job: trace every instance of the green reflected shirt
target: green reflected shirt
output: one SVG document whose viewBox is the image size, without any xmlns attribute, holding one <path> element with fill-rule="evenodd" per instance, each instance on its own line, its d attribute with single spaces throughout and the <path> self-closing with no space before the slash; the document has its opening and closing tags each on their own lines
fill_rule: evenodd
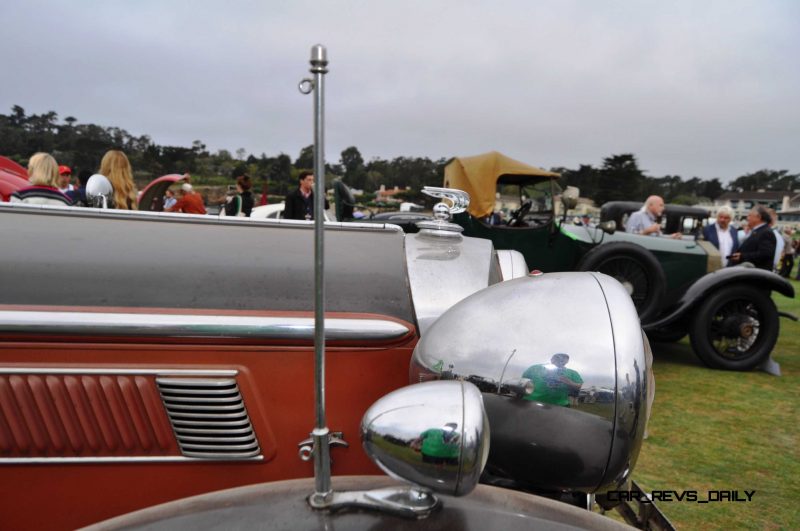
<svg viewBox="0 0 800 531">
<path fill-rule="evenodd" d="M 571 369 L 565 368 L 558 368 L 549 364 L 542 364 L 529 367 L 521 376 L 530 379 L 534 385 L 534 389 L 532 393 L 523 397 L 527 400 L 535 401 L 562 406 L 569 406 L 569 395 L 570 387 L 565 383 L 560 381 L 561 376 L 564 376 L 574 383 L 582 384 L 583 380 L 577 372 Z"/>
<path fill-rule="evenodd" d="M 457 437 L 452 433 L 450 437 L 451 443 L 445 440 L 444 430 L 439 428 L 435 428 L 424 431 L 421 435 L 422 441 L 421 450 L 422 454 L 435 457 L 448 458 L 457 458 L 459 454 L 459 446 L 457 443 Z"/>
</svg>

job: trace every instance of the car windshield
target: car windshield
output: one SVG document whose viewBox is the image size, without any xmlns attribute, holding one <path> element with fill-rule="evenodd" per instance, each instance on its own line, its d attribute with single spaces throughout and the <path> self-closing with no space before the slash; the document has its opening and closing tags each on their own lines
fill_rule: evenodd
<svg viewBox="0 0 800 531">
<path fill-rule="evenodd" d="M 552 183 L 548 180 L 530 183 L 523 185 L 498 185 L 498 190 L 495 210 L 499 210 L 507 214 L 519 209 L 522 204 L 529 200 L 531 205 L 528 215 L 536 217 L 548 216 L 552 216 L 553 212 Z"/>
</svg>

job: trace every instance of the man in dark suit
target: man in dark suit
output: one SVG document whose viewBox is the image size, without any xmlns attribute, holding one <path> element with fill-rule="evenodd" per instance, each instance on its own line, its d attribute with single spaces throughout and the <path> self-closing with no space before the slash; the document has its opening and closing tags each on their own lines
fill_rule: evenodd
<svg viewBox="0 0 800 531">
<path fill-rule="evenodd" d="M 765 207 L 757 206 L 750 211 L 747 218 L 747 223 L 751 230 L 749 235 L 743 242 L 737 252 L 732 254 L 729 264 L 735 265 L 744 262 L 749 262 L 759 268 L 772 271 L 774 266 L 774 257 L 776 245 L 776 237 L 769 225 L 771 221 L 771 215 Z"/>
<path fill-rule="evenodd" d="M 314 177 L 312 171 L 304 170 L 299 173 L 298 177 L 299 183 L 299 187 L 285 196 L 285 202 L 283 218 L 287 219 L 306 220 L 314 220 L 314 197 L 313 193 Z M 325 209 L 329 208 L 329 203 L 325 198 Z"/>
<path fill-rule="evenodd" d="M 728 206 L 724 206 L 719 209 L 716 218 L 716 222 L 703 228 L 703 235 L 705 240 L 711 243 L 720 250 L 721 258 L 723 267 L 727 265 L 729 256 L 737 251 L 739 246 L 737 231 L 730 225 L 732 217 L 732 211 Z"/>
</svg>

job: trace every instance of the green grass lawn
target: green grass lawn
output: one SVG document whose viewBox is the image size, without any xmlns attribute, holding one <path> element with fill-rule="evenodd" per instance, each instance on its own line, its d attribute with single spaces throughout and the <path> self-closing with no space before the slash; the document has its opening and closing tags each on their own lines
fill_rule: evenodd
<svg viewBox="0 0 800 531">
<path fill-rule="evenodd" d="M 782 377 L 775 377 L 759 371 L 743 373 L 707 369 L 694 355 L 687 339 L 675 344 L 653 344 L 656 396 L 649 428 L 649 437 L 644 443 L 633 477 L 644 490 L 696 490 L 702 493 L 709 490 L 756 490 L 751 502 L 725 502 L 704 504 L 684 502 L 662 502 L 657 504 L 678 529 L 800 529 L 800 407 L 800 323 L 782 318 L 780 336 L 772 357 L 781 365 Z M 800 316 L 800 298 L 790 299 L 774 293 L 773 297 L 779 309 Z M 800 282 L 793 281 L 795 289 L 800 295 Z"/>
</svg>

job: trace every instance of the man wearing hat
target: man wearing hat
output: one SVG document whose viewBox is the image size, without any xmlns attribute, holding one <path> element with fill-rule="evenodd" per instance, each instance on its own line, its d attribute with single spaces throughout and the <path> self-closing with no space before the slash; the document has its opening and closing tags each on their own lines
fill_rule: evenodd
<svg viewBox="0 0 800 531">
<path fill-rule="evenodd" d="M 59 165 L 58 189 L 63 193 L 68 194 L 66 193 L 74 190 L 74 186 L 70 182 L 72 173 L 71 168 L 65 165 Z"/>
<path fill-rule="evenodd" d="M 190 214 L 200 214 L 204 215 L 207 213 L 201 195 L 193 191 L 192 185 L 188 183 L 184 183 L 181 187 L 178 201 L 171 207 L 166 210 L 170 212 L 180 212 Z"/>
</svg>

